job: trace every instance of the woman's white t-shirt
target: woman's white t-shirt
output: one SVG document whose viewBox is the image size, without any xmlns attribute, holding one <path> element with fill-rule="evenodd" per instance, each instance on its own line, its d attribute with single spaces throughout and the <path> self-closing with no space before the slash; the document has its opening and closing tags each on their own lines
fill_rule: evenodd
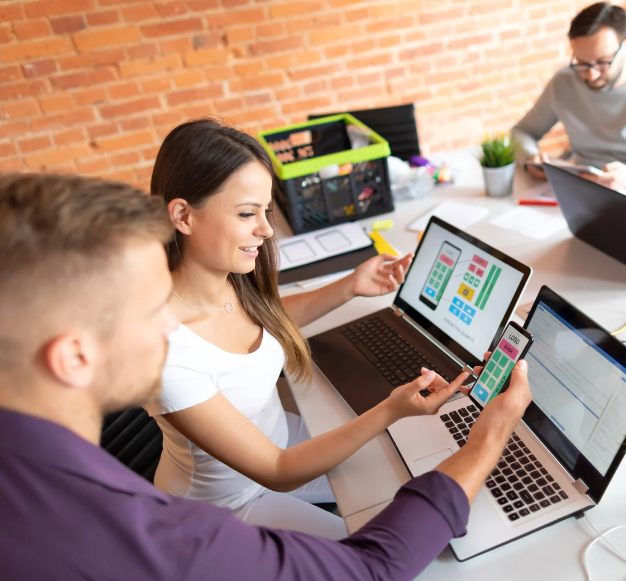
<svg viewBox="0 0 626 581">
<path fill-rule="evenodd" d="M 284 351 L 273 335 L 264 330 L 260 347 L 255 352 L 247 354 L 235 354 L 223 351 L 181 324 L 169 337 L 169 350 L 163 374 L 163 390 L 157 402 L 144 406 L 148 413 L 155 418 L 163 433 L 163 450 L 154 481 L 158 488 L 169 494 L 205 501 L 234 510 L 242 506 L 261 492 L 263 487 L 212 457 L 175 430 L 161 415 L 182 410 L 204 402 L 219 392 L 265 434 L 277 447 L 286 448 L 288 439 L 288 431 L 285 413 L 278 396 L 276 382 L 284 363 Z"/>
</svg>

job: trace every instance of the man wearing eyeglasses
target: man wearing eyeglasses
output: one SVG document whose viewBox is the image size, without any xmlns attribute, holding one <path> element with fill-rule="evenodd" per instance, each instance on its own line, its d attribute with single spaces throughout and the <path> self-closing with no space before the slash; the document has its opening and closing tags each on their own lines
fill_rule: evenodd
<svg viewBox="0 0 626 581">
<path fill-rule="evenodd" d="M 626 11 L 621 7 L 603 1 L 584 8 L 572 21 L 568 34 L 573 57 L 570 65 L 557 71 L 534 106 L 512 130 L 513 136 L 517 138 L 525 155 L 525 167 L 531 176 L 538 179 L 547 179 L 543 170 L 528 164 L 550 160 L 547 155 L 539 151 L 537 142 L 560 120 L 564 125 L 576 163 L 593 166 L 604 171 L 599 175 L 583 174 L 586 178 L 615 189 L 626 189 L 626 49 L 623 45 L 626 37 Z"/>
</svg>

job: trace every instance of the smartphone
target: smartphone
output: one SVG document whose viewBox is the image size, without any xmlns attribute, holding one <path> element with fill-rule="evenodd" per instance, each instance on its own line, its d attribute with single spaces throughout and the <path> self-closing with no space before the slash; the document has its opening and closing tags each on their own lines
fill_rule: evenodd
<svg viewBox="0 0 626 581">
<path fill-rule="evenodd" d="M 573 164 L 566 161 L 555 159 L 548 162 L 548 164 L 575 174 L 580 174 L 585 173 L 595 175 L 602 175 L 604 172 L 593 166 L 578 164 Z M 543 162 L 526 162 L 526 166 L 540 168 L 538 169 L 543 169 Z"/>
<path fill-rule="evenodd" d="M 496 346 L 488 362 L 486 362 L 483 369 L 470 392 L 470 397 L 481 409 L 498 394 L 503 392 L 508 388 L 511 373 L 517 361 L 525 356 L 533 341 L 532 335 L 515 322 L 511 321 L 507 325 Z"/>
<path fill-rule="evenodd" d="M 433 264 L 419 297 L 420 301 L 433 310 L 437 307 L 454 269 L 461 255 L 461 250 L 445 240 L 442 245 Z"/>
</svg>

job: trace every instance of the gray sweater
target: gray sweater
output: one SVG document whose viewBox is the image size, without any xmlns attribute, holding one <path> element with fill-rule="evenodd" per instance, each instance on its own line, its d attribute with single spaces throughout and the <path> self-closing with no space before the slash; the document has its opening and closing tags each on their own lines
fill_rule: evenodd
<svg viewBox="0 0 626 581">
<path fill-rule="evenodd" d="M 606 164 L 615 161 L 626 163 L 626 85 L 604 92 L 591 91 L 576 72 L 567 67 L 563 67 L 555 73 L 534 106 L 512 130 L 512 135 L 519 140 L 525 155 L 539 153 L 537 143 L 558 121 L 562 122 L 569 138 L 570 146 L 576 157 L 576 162 L 601 168 Z"/>
</svg>

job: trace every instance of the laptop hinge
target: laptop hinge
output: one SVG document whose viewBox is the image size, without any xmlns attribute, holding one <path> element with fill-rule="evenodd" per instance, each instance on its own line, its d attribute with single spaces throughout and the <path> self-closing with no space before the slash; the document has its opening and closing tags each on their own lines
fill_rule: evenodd
<svg viewBox="0 0 626 581">
<path fill-rule="evenodd" d="M 574 489 L 580 494 L 583 495 L 587 494 L 588 488 L 585 484 L 581 479 L 577 479 L 573 484 Z"/>
<path fill-rule="evenodd" d="M 471 374 L 473 369 L 459 359 L 450 351 L 427 332 L 423 329 L 414 321 L 400 308 L 395 305 L 392 305 L 392 309 L 395 315 L 402 318 L 416 330 L 432 343 L 435 347 L 441 351 L 460 366 L 463 371 L 467 371 Z"/>
</svg>

